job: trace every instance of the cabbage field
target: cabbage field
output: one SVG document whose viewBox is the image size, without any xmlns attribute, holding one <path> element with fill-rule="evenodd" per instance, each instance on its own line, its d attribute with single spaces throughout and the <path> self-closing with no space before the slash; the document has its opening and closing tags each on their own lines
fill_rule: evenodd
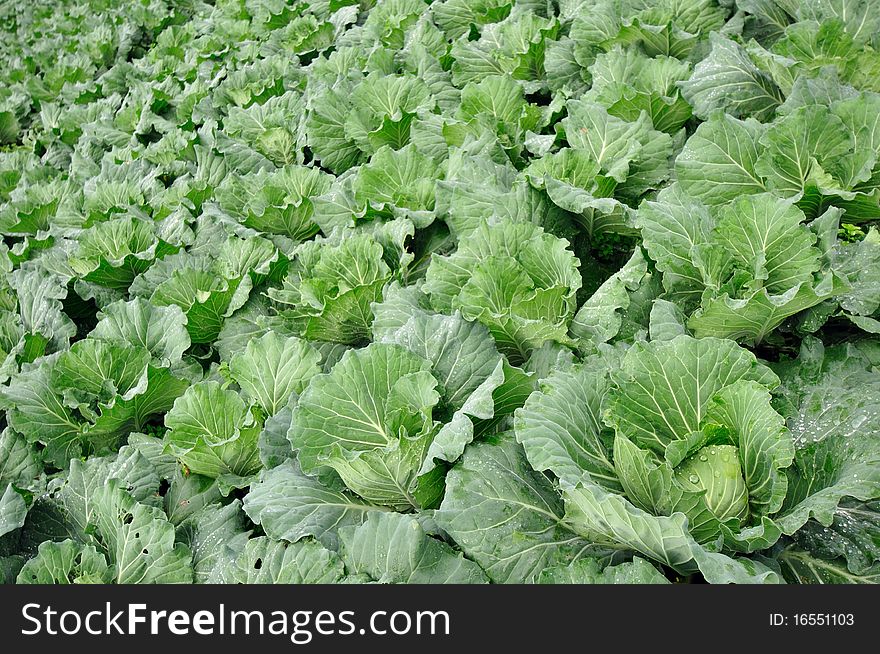
<svg viewBox="0 0 880 654">
<path fill-rule="evenodd" d="M 0 2 L 0 575 L 8 583 L 872 583 L 880 581 L 880 21 L 878 0 L 8 0 Z"/>
</svg>

